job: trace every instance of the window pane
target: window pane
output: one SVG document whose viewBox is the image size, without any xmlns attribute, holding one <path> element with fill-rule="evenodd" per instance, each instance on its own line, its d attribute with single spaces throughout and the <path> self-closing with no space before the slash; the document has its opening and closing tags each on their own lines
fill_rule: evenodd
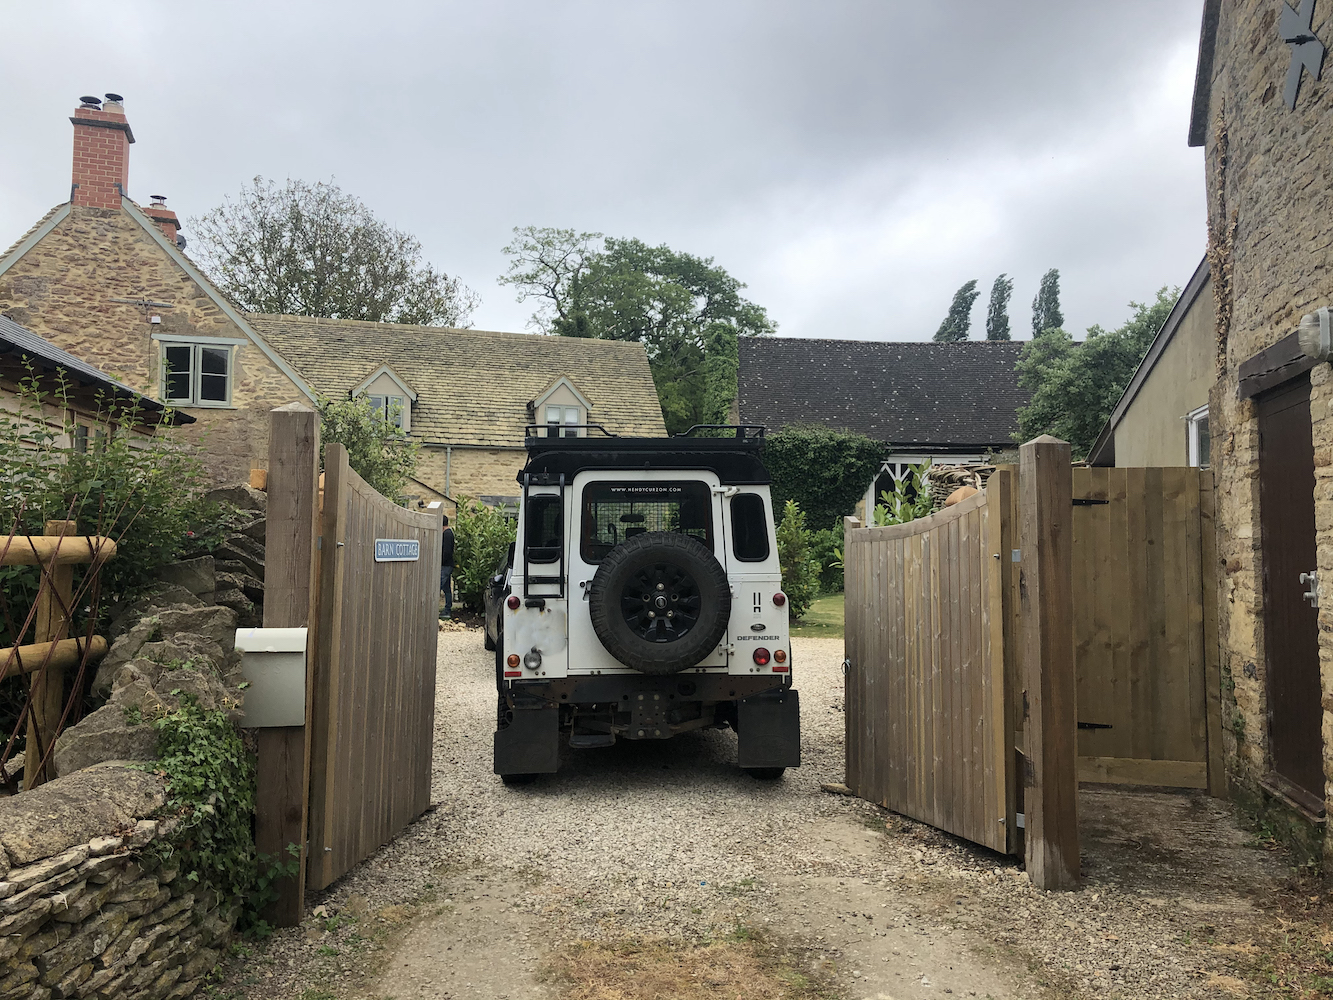
<svg viewBox="0 0 1333 1000">
<path fill-rule="evenodd" d="M 230 350 L 225 348 L 200 347 L 201 372 L 200 385 L 200 401 L 226 402 L 228 397 L 227 388 Z"/>
<path fill-rule="evenodd" d="M 370 395 L 366 397 L 368 402 L 369 408 L 383 417 L 385 409 L 385 397 L 380 395 Z"/>
<path fill-rule="evenodd" d="M 700 482 L 670 482 L 666 483 L 593 483 L 584 487 L 581 540 L 581 553 L 585 562 L 598 563 L 621 541 L 649 531 L 671 531 L 691 536 L 712 550 L 711 517 L 711 496 L 708 486 Z"/>
<path fill-rule="evenodd" d="M 733 551 L 737 559 L 744 561 L 761 561 L 767 559 L 770 552 L 764 501 L 758 494 L 741 494 L 731 498 L 731 509 L 733 540 Z"/>
<path fill-rule="evenodd" d="M 396 427 L 402 428 L 403 424 L 403 414 L 406 404 L 405 397 L 395 396 L 386 397 L 386 410 Z"/>
<path fill-rule="evenodd" d="M 525 544 L 530 562 L 551 562 L 559 560 L 563 540 L 563 498 L 556 496 L 535 496 L 528 499 L 525 533 Z"/>
<path fill-rule="evenodd" d="M 191 362 L 193 350 L 188 344 L 164 347 L 165 363 L 165 398 L 170 401 L 189 402 L 191 398 Z"/>
<path fill-rule="evenodd" d="M 1195 422 L 1198 439 L 1197 451 L 1199 468 L 1208 468 L 1210 464 L 1210 435 L 1208 415 L 1205 414 Z"/>
</svg>

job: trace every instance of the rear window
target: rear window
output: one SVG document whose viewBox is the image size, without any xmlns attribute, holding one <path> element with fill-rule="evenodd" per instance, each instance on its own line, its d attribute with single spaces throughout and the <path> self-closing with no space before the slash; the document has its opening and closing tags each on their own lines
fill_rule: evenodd
<svg viewBox="0 0 1333 1000">
<path fill-rule="evenodd" d="M 627 539 L 646 532 L 674 532 L 691 536 L 712 550 L 711 492 L 706 484 L 698 482 L 620 483 L 589 483 L 583 490 L 581 538 L 581 553 L 585 562 L 597 564 L 616 546 Z"/>
<path fill-rule="evenodd" d="M 768 558 L 770 550 L 767 521 L 763 498 L 757 494 L 739 494 L 732 498 L 730 504 L 734 556 L 741 561 L 762 561 Z"/>
</svg>

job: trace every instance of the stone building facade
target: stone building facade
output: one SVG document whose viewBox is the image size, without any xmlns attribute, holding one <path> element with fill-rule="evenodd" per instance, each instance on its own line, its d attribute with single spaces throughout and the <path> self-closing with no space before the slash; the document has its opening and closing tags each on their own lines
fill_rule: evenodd
<svg viewBox="0 0 1333 1000">
<path fill-rule="evenodd" d="M 205 278 L 182 251 L 177 217 L 158 202 L 145 209 L 128 196 L 129 146 L 135 141 L 121 103 L 109 100 L 99 108 L 87 102 L 75 111 L 71 200 L 54 208 L 0 258 L 0 312 L 58 347 L 153 398 L 165 401 L 196 418 L 182 433 L 202 443 L 209 456 L 209 469 L 219 482 L 247 479 L 249 469 L 267 464 L 268 410 L 295 400 L 313 401 L 313 394 L 295 371 L 252 330 L 244 317 Z M 171 365 L 168 358 L 183 358 L 183 364 Z"/>
<path fill-rule="evenodd" d="M 1333 78 L 1315 79 L 1325 44 L 1333 44 L 1333 2 L 1287 4 L 1280 0 L 1206 0 L 1190 140 L 1205 147 L 1211 279 L 1216 307 L 1216 382 L 1209 398 L 1212 462 L 1217 481 L 1224 710 L 1228 767 L 1233 794 L 1276 819 L 1316 856 L 1333 847 L 1326 833 L 1327 778 L 1333 777 L 1333 372 L 1300 351 L 1294 334 L 1303 316 L 1333 301 Z M 1315 589 L 1296 570 L 1317 571 L 1324 581 L 1317 611 L 1300 594 Z"/>
</svg>

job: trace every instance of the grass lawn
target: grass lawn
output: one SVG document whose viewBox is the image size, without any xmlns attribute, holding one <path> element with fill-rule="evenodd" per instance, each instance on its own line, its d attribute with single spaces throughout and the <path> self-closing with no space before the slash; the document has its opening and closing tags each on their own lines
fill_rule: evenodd
<svg viewBox="0 0 1333 1000">
<path fill-rule="evenodd" d="M 838 593 L 817 598 L 798 624 L 794 625 L 791 630 L 792 636 L 842 639 L 844 635 L 844 593 Z"/>
</svg>

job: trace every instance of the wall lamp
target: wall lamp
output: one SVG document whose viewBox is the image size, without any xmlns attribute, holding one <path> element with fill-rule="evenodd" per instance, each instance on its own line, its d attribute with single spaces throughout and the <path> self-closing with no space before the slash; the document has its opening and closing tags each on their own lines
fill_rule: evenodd
<svg viewBox="0 0 1333 1000">
<path fill-rule="evenodd" d="M 1331 323 L 1331 311 L 1329 307 L 1323 307 L 1303 316 L 1300 321 L 1297 333 L 1298 342 L 1301 350 L 1304 354 L 1318 361 L 1328 361 L 1333 354 L 1333 323 Z"/>
</svg>

